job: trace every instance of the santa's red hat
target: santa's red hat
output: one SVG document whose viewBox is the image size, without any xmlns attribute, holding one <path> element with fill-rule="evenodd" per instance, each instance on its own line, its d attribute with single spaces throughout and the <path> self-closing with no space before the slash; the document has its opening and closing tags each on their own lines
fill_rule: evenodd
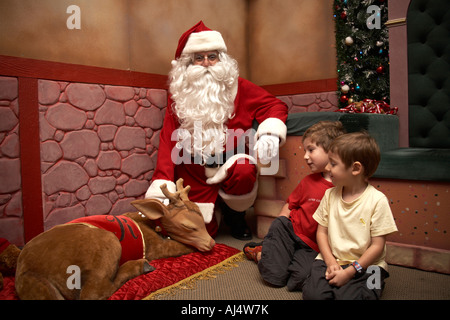
<svg viewBox="0 0 450 320">
<path fill-rule="evenodd" d="M 212 30 L 205 26 L 202 21 L 200 21 L 187 31 L 180 37 L 175 55 L 175 59 L 178 59 L 182 53 L 191 53 L 216 50 L 226 52 L 227 48 L 223 39 L 220 33 Z"/>
</svg>

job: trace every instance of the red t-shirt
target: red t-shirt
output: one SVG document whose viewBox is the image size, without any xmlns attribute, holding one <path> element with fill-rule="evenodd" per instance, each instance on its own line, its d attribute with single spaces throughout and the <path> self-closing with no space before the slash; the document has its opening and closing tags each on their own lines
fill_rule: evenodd
<svg viewBox="0 0 450 320">
<path fill-rule="evenodd" d="M 317 223 L 312 217 L 320 203 L 321 200 L 324 194 L 327 189 L 334 186 L 332 183 L 323 178 L 322 173 L 314 173 L 316 174 L 311 174 L 302 179 L 302 180 L 296 188 L 290 195 L 287 200 L 290 211 L 290 219 L 293 225 L 293 229 L 297 236 L 309 246 L 316 251 L 319 252 L 319 248 L 316 239 Z"/>
</svg>

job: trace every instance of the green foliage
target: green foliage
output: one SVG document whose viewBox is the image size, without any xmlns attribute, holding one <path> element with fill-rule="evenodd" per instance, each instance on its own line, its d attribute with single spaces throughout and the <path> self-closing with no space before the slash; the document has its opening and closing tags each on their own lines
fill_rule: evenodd
<svg viewBox="0 0 450 320">
<path fill-rule="evenodd" d="M 340 97 L 340 107 L 346 107 L 351 101 L 355 102 L 367 99 L 382 100 L 389 103 L 389 46 L 388 31 L 385 23 L 388 18 L 388 9 L 387 0 L 334 0 L 334 10 L 336 37 L 337 67 L 338 81 L 338 97 Z M 366 21 L 375 23 L 379 19 L 379 27 L 369 28 Z M 342 87 L 347 84 L 350 90 L 346 93 L 342 92 Z M 373 5 L 377 11 L 367 9 Z M 348 42 L 349 36 L 353 41 L 352 45 Z"/>
</svg>

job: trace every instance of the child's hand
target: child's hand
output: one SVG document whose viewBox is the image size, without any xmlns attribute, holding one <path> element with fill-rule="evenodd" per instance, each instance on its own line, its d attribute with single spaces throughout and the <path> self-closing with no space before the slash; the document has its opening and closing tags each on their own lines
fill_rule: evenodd
<svg viewBox="0 0 450 320">
<path fill-rule="evenodd" d="M 340 268 L 340 270 L 336 270 L 330 273 L 329 278 L 329 284 L 335 286 L 340 287 L 346 284 L 349 280 L 353 278 L 354 274 L 353 269 L 352 267 L 344 269 Z"/>
<path fill-rule="evenodd" d="M 331 279 L 335 276 L 335 272 L 340 270 L 343 268 L 337 263 L 335 264 L 334 264 L 327 266 L 327 269 L 325 275 L 326 280 L 330 280 Z"/>
</svg>

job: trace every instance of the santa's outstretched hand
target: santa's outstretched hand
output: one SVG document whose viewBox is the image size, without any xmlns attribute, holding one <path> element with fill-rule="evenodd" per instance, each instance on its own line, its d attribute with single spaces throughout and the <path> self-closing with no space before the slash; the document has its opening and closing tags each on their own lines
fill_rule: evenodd
<svg viewBox="0 0 450 320">
<path fill-rule="evenodd" d="M 265 164 L 269 162 L 273 159 L 278 156 L 279 144 L 280 141 L 278 136 L 268 135 L 262 135 L 255 144 L 254 149 L 256 151 L 261 162 Z"/>
</svg>

